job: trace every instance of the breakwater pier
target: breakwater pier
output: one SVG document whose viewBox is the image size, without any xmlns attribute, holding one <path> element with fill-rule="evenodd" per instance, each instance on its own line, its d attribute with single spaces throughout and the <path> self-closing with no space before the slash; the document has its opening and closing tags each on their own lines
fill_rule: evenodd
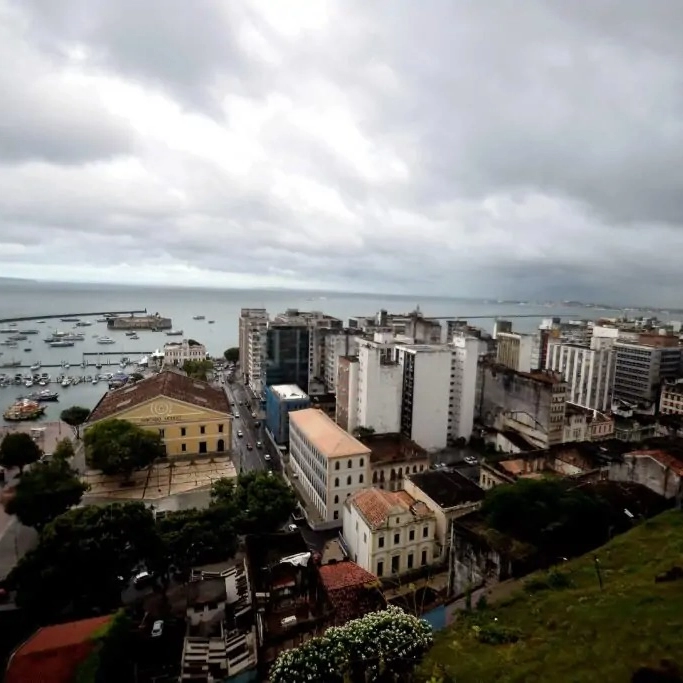
<svg viewBox="0 0 683 683">
<path fill-rule="evenodd" d="M 147 314 L 147 309 L 141 310 L 87 312 L 73 313 L 63 313 L 42 315 L 22 316 L 18 317 L 0 318 L 0 324 L 5 324 L 15 322 L 52 319 L 73 318 L 82 318 L 102 316 L 104 317 L 111 316 L 133 316 L 137 314 Z"/>
</svg>

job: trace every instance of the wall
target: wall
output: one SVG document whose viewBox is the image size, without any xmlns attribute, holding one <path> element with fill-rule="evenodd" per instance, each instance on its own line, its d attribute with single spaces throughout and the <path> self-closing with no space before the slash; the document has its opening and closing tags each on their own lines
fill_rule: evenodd
<svg viewBox="0 0 683 683">
<path fill-rule="evenodd" d="M 351 433 L 354 431 L 357 425 L 358 399 L 358 374 L 359 364 L 358 359 L 344 357 L 339 359 L 338 364 L 338 369 L 336 401 L 335 420 L 342 428 Z"/>
<path fill-rule="evenodd" d="M 372 542 L 371 533 L 367 525 L 355 506 L 349 505 L 344 505 L 343 512 L 343 538 L 349 552 L 351 560 L 369 572 L 374 573 L 375 569 L 372 564 L 371 549 Z M 364 533 L 366 539 L 363 543 Z"/>
<path fill-rule="evenodd" d="M 339 520 L 341 526 L 344 503 L 348 497 L 361 488 L 367 488 L 370 484 L 370 451 L 360 456 L 328 459 L 328 486 L 327 521 Z"/>
<path fill-rule="evenodd" d="M 206 453 L 229 452 L 232 446 L 232 419 L 230 415 L 223 414 L 161 397 L 139 405 L 128 411 L 123 411 L 113 417 L 126 420 L 152 431 L 161 432 L 168 457 L 199 455 Z M 205 444 L 205 451 L 201 450 L 201 443 Z M 221 440 L 223 448 L 219 448 Z"/>
<path fill-rule="evenodd" d="M 371 428 L 377 433 L 394 433 L 399 431 L 400 419 L 400 407 L 402 388 L 402 370 L 397 364 L 388 362 L 390 349 L 367 342 L 360 342 L 359 348 L 358 395 L 357 426 Z"/>
<path fill-rule="evenodd" d="M 457 337 L 453 339 L 454 350 L 452 360 L 451 378 L 454 383 L 452 389 L 450 411 L 452 420 L 450 424 L 449 436 L 453 440 L 461 438 L 470 439 L 472 432 L 474 420 L 476 397 L 477 374 L 480 340 L 475 338 Z"/>
<path fill-rule="evenodd" d="M 647 455 L 627 454 L 623 456 L 624 463 L 611 463 L 609 469 L 609 480 L 633 482 L 646 486 L 651 490 L 669 499 L 676 497 L 683 491 L 683 482 L 681 477 L 672 470 L 652 457 Z"/>
<path fill-rule="evenodd" d="M 399 460 L 391 462 L 380 462 L 371 464 L 372 484 L 384 490 L 395 491 L 403 489 L 403 480 L 410 473 L 418 473 L 429 469 L 429 458 L 423 459 Z"/>
</svg>

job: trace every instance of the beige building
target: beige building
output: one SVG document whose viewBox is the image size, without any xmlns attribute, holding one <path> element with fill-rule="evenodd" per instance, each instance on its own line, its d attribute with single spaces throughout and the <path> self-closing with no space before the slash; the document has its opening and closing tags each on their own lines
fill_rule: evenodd
<svg viewBox="0 0 683 683">
<path fill-rule="evenodd" d="M 434 513 L 423 503 L 414 499 L 404 491 L 389 492 L 374 487 L 355 492 L 344 504 L 343 535 L 354 562 L 380 577 L 397 576 L 428 565 L 439 559 L 435 541 L 436 521 Z"/>
<path fill-rule="evenodd" d="M 201 361 L 206 360 L 208 354 L 204 345 L 192 339 L 183 339 L 182 342 L 172 342 L 164 344 L 164 365 L 182 367 L 186 361 Z"/>
<path fill-rule="evenodd" d="M 672 415 L 683 415 L 683 380 L 675 380 L 677 381 L 664 382 L 661 389 L 660 404 L 659 402 L 660 413 Z"/>
<path fill-rule="evenodd" d="M 160 434 L 169 457 L 191 456 L 225 452 L 230 450 L 232 418 L 229 403 L 224 391 L 213 387 L 208 383 L 192 379 L 174 370 L 166 370 L 128 386 L 106 392 L 91 413 L 85 426 L 85 430 L 104 420 L 115 419 L 125 420 Z"/>
<path fill-rule="evenodd" d="M 242 381 L 250 386 L 256 395 L 260 395 L 265 387 L 266 363 L 266 340 L 269 317 L 266 309 L 255 309 L 243 308 L 240 313 L 238 332 L 239 336 L 239 353 L 240 373 Z"/>
<path fill-rule="evenodd" d="M 615 426 L 614 418 L 598 411 L 589 409 L 570 403 L 566 403 L 565 408 L 563 443 L 579 441 L 598 441 L 613 438 Z"/>
<path fill-rule="evenodd" d="M 532 359 L 534 343 L 534 337 L 530 335 L 498 331 L 496 338 L 497 347 L 496 352 L 496 362 L 508 368 L 522 372 L 530 372 L 532 369 Z"/>
<path fill-rule="evenodd" d="M 331 528 L 341 526 L 343 506 L 347 497 L 369 484 L 370 461 L 370 449 L 345 431 L 321 410 L 310 408 L 290 413 L 290 444 L 289 465 L 298 484 L 314 506 L 323 523 Z"/>
<path fill-rule="evenodd" d="M 450 543 L 453 522 L 458 518 L 480 507 L 485 494 L 479 486 L 456 471 L 442 470 L 432 470 L 412 475 L 404 481 L 404 489 L 413 498 L 425 504 L 435 514 L 436 532 L 436 551 L 441 561 L 445 561 Z"/>
</svg>

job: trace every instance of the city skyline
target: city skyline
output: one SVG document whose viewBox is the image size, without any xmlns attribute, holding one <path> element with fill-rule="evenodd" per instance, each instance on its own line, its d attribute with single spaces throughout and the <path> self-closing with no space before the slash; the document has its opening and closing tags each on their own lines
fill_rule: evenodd
<svg viewBox="0 0 683 683">
<path fill-rule="evenodd" d="M 639 3 L 620 3 L 618 14 L 607 0 L 578 8 L 533 0 L 523 5 L 434 1 L 427 11 L 411 3 L 288 2 L 286 11 L 262 0 L 233 5 L 207 0 L 190 7 L 176 0 L 146 2 L 144 13 L 128 0 L 110 4 L 0 0 L 0 52 L 6 65 L 0 87 L 6 98 L 5 124 L 0 132 L 0 269 L 7 276 L 63 280 L 234 287 L 275 287 L 365 291 L 510 298 L 676 304 L 681 282 L 677 255 L 683 245 L 676 150 L 683 144 L 677 83 L 683 57 L 676 33 L 683 7 L 663 1 L 655 13 Z"/>
</svg>

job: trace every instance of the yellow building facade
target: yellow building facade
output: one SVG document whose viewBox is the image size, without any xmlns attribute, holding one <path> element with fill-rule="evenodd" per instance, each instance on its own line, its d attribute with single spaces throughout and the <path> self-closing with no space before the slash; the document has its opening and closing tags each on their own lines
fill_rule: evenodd
<svg viewBox="0 0 683 683">
<path fill-rule="evenodd" d="M 107 392 L 92 412 L 86 425 L 85 429 L 106 419 L 119 419 L 128 421 L 138 426 L 161 434 L 168 458 L 200 456 L 230 452 L 232 443 L 232 417 L 227 399 L 222 390 L 169 371 L 142 381 L 130 387 Z"/>
</svg>

